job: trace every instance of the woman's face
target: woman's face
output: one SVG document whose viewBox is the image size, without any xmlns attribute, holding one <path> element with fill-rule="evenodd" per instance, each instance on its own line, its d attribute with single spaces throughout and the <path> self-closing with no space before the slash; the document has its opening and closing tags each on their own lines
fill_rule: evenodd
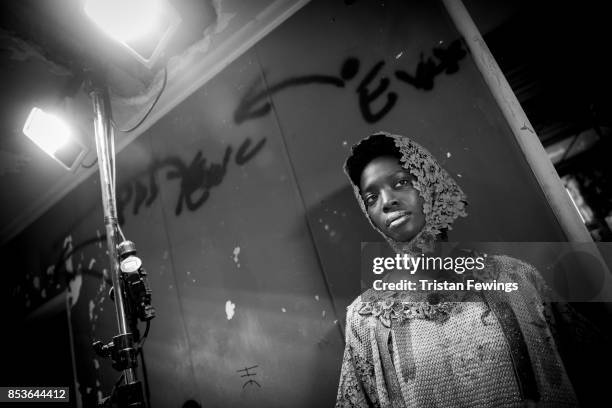
<svg viewBox="0 0 612 408">
<path fill-rule="evenodd" d="M 424 201 L 417 190 L 413 186 L 412 182 L 414 178 L 407 170 L 403 168 L 397 158 L 390 156 L 382 156 L 374 159 L 366 166 L 362 172 L 360 180 L 360 191 L 369 216 L 373 223 L 387 236 L 398 242 L 408 242 L 420 232 L 425 224 L 425 216 L 423 212 L 423 205 Z"/>
</svg>

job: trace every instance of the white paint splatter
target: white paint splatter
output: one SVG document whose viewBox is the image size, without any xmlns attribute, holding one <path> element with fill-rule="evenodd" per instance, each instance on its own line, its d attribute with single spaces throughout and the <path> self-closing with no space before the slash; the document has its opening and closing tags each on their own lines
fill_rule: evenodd
<svg viewBox="0 0 612 408">
<path fill-rule="evenodd" d="M 286 309 L 284 307 L 280 309 L 282 310 L 281 311 L 284 313 L 286 313 Z"/>
<path fill-rule="evenodd" d="M 342 146 L 347 146 L 348 144 L 346 140 L 342 142 Z"/>
<path fill-rule="evenodd" d="M 94 317 L 93 315 L 94 307 L 95 309 L 95 304 L 93 300 L 90 300 L 89 303 L 89 317 L 90 321 L 92 321 Z"/>
<path fill-rule="evenodd" d="M 100 367 L 99 361 L 97 359 L 93 359 L 93 363 L 96 370 L 98 370 Z"/>
<path fill-rule="evenodd" d="M 240 246 L 236 246 L 233 250 L 233 260 L 236 264 L 238 268 L 240 268 L 239 255 L 241 251 L 241 250 Z"/>
<path fill-rule="evenodd" d="M 33 279 L 32 283 L 34 288 L 38 290 L 39 288 L 40 290 L 40 278 L 37 276 L 36 275 Z"/>
<path fill-rule="evenodd" d="M 189 271 L 187 271 L 186 274 L 189 275 L 192 273 Z"/>
<path fill-rule="evenodd" d="M 96 234 L 98 239 L 98 247 L 101 248 L 102 248 L 101 232 L 98 230 L 96 230 Z"/>
<path fill-rule="evenodd" d="M 325 318 L 326 314 L 326 312 L 324 309 L 322 312 L 322 318 Z"/>
<path fill-rule="evenodd" d="M 319 295 L 315 295 L 314 297 L 316 301 L 319 301 L 320 297 L 319 299 Z"/>
<path fill-rule="evenodd" d="M 92 258 L 89 263 L 88 268 L 88 270 L 91 270 L 92 269 L 94 264 L 95 264 L 96 260 L 95 258 Z"/>
<path fill-rule="evenodd" d="M 103 278 L 98 288 L 97 294 L 98 296 L 102 294 L 102 293 L 106 288 L 106 282 Z M 101 297 L 100 301 L 99 302 L 103 301 L 104 297 Z"/>
<path fill-rule="evenodd" d="M 86 387 L 86 394 L 89 394 L 92 390 L 92 388 L 90 387 Z"/>
<path fill-rule="evenodd" d="M 447 158 L 449 158 L 453 155 L 449 152 L 447 152 L 446 155 Z"/>
<path fill-rule="evenodd" d="M 236 305 L 229 300 L 227 300 L 225 306 L 225 310 L 227 319 L 230 320 L 232 319 L 235 313 L 235 311 Z"/>
<path fill-rule="evenodd" d="M 336 236 L 336 231 L 332 230 L 329 232 L 329 236 L 333 238 L 334 237 Z"/>
<path fill-rule="evenodd" d="M 333 324 L 337 324 L 338 320 L 334 320 L 333 323 Z"/>
<path fill-rule="evenodd" d="M 71 280 L 69 284 L 68 297 L 71 303 L 72 307 L 76 304 L 79 298 L 81 288 L 82 284 L 82 275 L 80 274 L 73 277 L 75 278 Z"/>
<path fill-rule="evenodd" d="M 55 270 L 55 265 L 51 265 L 47 268 L 46 273 L 48 275 L 53 275 Z"/>
<path fill-rule="evenodd" d="M 41 294 L 41 298 L 45 299 L 47 295 L 46 294 L 46 290 L 44 287 L 41 291 L 40 296 Z"/>
<path fill-rule="evenodd" d="M 397 59 L 401 58 L 402 54 L 403 56 L 403 51 L 401 52 L 394 57 Z"/>
<path fill-rule="evenodd" d="M 71 254 L 65 261 L 65 266 L 66 272 L 70 273 L 68 274 L 73 274 L 74 272 L 73 268 L 72 255 L 73 248 L 72 237 L 73 236 L 69 235 L 64 239 L 63 246 L 67 252 L 65 253 L 71 253 Z"/>
<path fill-rule="evenodd" d="M 459 173 L 458 172 L 457 177 L 461 178 L 462 176 L 463 175 Z"/>
</svg>

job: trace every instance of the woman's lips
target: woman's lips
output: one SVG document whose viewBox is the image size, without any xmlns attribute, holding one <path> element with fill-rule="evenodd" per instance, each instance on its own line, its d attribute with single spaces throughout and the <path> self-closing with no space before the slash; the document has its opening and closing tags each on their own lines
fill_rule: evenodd
<svg viewBox="0 0 612 408">
<path fill-rule="evenodd" d="M 395 213 L 391 215 L 388 219 L 386 223 L 388 228 L 394 228 L 408 221 L 411 215 L 411 213 L 407 211 L 403 211 L 401 212 Z"/>
</svg>

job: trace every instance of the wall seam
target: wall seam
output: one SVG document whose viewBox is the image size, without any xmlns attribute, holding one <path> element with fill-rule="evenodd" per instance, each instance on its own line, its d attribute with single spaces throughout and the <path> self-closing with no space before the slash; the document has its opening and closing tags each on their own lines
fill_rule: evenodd
<svg viewBox="0 0 612 408">
<path fill-rule="evenodd" d="M 307 216 L 306 205 L 303 193 L 298 182 L 296 171 L 291 160 L 291 156 L 286 142 L 285 137 L 278 115 L 275 104 L 267 91 L 266 94 L 268 101 L 271 107 L 271 111 L 274 117 L 274 121 L 279 132 L 281 141 L 288 163 L 292 179 L 304 213 L 305 222 L 307 229 L 314 251 L 317 264 L 321 273 L 326 291 L 329 297 L 331 306 L 334 314 L 338 321 L 337 325 L 342 339 L 344 339 L 344 335 L 343 326 L 340 317 L 337 312 L 335 301 L 330 288 L 329 282 L 326 275 L 321 258 L 320 252 L 317 245 L 309 218 Z M 260 61 L 256 46 L 253 48 L 256 61 L 260 70 L 262 80 L 264 84 L 266 91 L 270 89 L 263 67 Z"/>
<path fill-rule="evenodd" d="M 170 261 L 172 268 L 172 276 L 175 288 L 176 288 L 176 296 L 181 319 L 181 323 L 185 334 L 185 338 L 187 345 L 190 364 L 192 375 L 192 384 L 195 388 L 195 392 L 197 392 L 199 401 L 202 401 L 199 389 L 196 384 L 196 378 L 193 358 L 192 345 L 188 329 L 185 322 L 185 316 L 179 286 L 176 277 L 177 270 L 175 265 L 172 244 L 168 231 L 168 225 L 166 212 L 164 206 L 164 195 L 163 188 L 160 187 L 159 191 L 160 197 L 160 208 L 164 230 L 164 235 L 165 235 L 168 247 L 168 252 Z M 154 149 L 152 137 L 151 135 L 149 139 L 151 151 L 151 157 L 154 157 Z"/>
</svg>

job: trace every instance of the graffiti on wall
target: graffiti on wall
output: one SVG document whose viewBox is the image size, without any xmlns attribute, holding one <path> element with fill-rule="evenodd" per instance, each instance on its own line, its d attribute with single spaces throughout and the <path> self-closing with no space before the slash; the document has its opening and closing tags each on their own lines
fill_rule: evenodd
<svg viewBox="0 0 612 408">
<path fill-rule="evenodd" d="M 168 180 L 175 180 L 179 182 L 180 190 L 175 206 L 175 215 L 180 215 L 184 209 L 194 211 L 201 207 L 208 199 L 213 188 L 221 185 L 228 171 L 228 167 L 232 161 L 240 167 L 252 159 L 264 146 L 266 142 L 266 137 L 254 144 L 250 138 L 246 138 L 235 151 L 231 145 L 227 146 L 220 162 L 208 162 L 199 149 L 191 161 L 187 163 L 177 156 L 170 156 L 163 159 L 154 159 L 148 167 L 147 172 L 146 183 L 137 178 L 119 186 L 117 193 L 117 207 L 119 222 L 124 223 L 124 212 L 131 202 L 131 213 L 136 216 L 142 206 L 148 207 L 158 198 L 159 190 L 157 178 L 160 172 L 166 171 L 165 175 Z"/>
<path fill-rule="evenodd" d="M 261 389 L 261 385 L 255 380 L 248 377 L 253 377 L 257 375 L 258 374 L 254 372 L 250 374 L 249 370 L 253 370 L 254 371 L 258 366 L 259 365 L 255 365 L 250 367 L 245 367 L 244 369 L 238 370 L 236 371 L 239 373 L 244 373 L 239 377 L 243 378 L 247 378 L 242 387 L 244 389 L 246 386 L 251 385 L 255 385 Z"/>
<path fill-rule="evenodd" d="M 360 112 L 364 120 L 369 123 L 376 123 L 386 116 L 398 102 L 398 93 L 392 89 L 391 79 L 382 73 L 387 61 L 381 60 L 370 67 L 361 70 L 361 61 L 355 57 L 349 57 L 341 64 L 339 76 L 318 74 L 294 77 L 289 78 L 261 89 L 261 79 L 255 80 L 248 89 L 234 112 L 234 123 L 240 124 L 246 121 L 267 115 L 271 110 L 270 97 L 286 89 L 312 84 L 329 85 L 338 88 L 346 88 L 361 72 L 366 71 L 355 88 Z M 450 75 L 459 71 L 459 63 L 467 54 L 460 40 L 455 40 L 446 47 L 442 43 L 432 48 L 430 56 L 426 57 L 421 52 L 419 61 L 412 71 L 401 67 L 394 70 L 394 78 L 400 82 L 421 91 L 431 91 L 434 87 L 436 77 L 443 74 Z M 398 60 L 401 54 L 394 59 Z"/>
</svg>

